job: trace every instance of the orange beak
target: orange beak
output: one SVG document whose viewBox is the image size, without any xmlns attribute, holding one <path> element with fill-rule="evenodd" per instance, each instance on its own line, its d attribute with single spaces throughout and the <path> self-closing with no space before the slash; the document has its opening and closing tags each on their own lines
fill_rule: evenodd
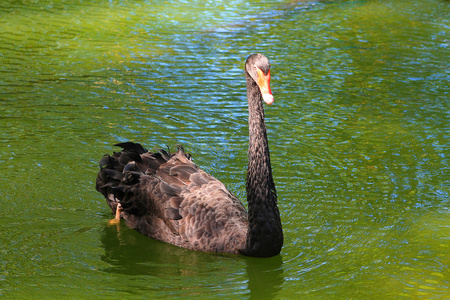
<svg viewBox="0 0 450 300">
<path fill-rule="evenodd" d="M 274 98 L 271 92 L 270 87 L 270 69 L 266 76 L 261 69 L 257 68 L 257 70 L 258 78 L 257 83 L 259 87 L 264 101 L 269 105 L 273 104 L 274 100 Z"/>
</svg>

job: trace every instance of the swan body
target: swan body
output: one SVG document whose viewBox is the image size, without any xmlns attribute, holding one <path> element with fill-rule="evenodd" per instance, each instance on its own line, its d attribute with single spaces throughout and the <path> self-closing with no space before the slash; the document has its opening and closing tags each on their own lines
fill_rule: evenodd
<svg viewBox="0 0 450 300">
<path fill-rule="evenodd" d="M 273 97 L 269 87 L 270 75 L 270 64 L 266 57 L 260 54 L 253 54 L 247 58 L 245 69 L 249 107 L 249 159 L 246 183 L 248 212 L 239 200 L 220 181 L 203 171 L 192 162 L 190 154 L 185 153 L 181 145 L 174 154 L 163 150 L 153 153 L 138 144 L 130 142 L 115 145 L 124 148 L 121 152 L 111 155 L 107 154 L 100 160 L 100 169 L 96 182 L 96 187 L 105 197 L 117 220 L 125 219 L 128 226 L 149 237 L 182 247 L 205 252 L 229 253 L 260 257 L 270 257 L 280 253 L 283 242 L 282 226 L 277 205 L 277 197 L 272 175 L 262 99 L 268 104 L 273 104 Z"/>
</svg>

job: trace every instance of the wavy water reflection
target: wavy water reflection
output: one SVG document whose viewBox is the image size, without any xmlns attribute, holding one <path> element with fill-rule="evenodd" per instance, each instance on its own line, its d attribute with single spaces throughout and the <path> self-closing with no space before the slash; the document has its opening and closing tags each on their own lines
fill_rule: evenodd
<svg viewBox="0 0 450 300">
<path fill-rule="evenodd" d="M 169 292 L 174 296 L 181 296 L 186 291 L 180 290 L 178 283 L 183 282 L 185 286 L 192 294 L 208 292 L 219 296 L 231 293 L 236 295 L 249 293 L 249 298 L 260 299 L 264 297 L 274 297 L 280 289 L 284 280 L 281 255 L 268 259 L 261 263 L 261 259 L 241 257 L 236 260 L 236 256 L 206 254 L 187 250 L 157 241 L 148 239 L 122 225 L 116 226 L 106 226 L 102 236 L 102 244 L 105 250 L 102 260 L 111 265 L 102 271 L 109 273 L 144 277 L 151 281 L 153 277 L 176 278 L 175 282 L 166 282 L 160 296 L 163 296 Z M 200 286 L 191 285 L 193 279 L 203 282 Z M 117 287 L 119 291 L 127 291 L 128 287 Z M 236 281 L 240 281 L 239 287 L 235 287 Z M 150 289 L 157 291 L 158 287 L 154 286 Z M 241 274 L 244 267 L 247 274 Z M 242 277 L 248 279 L 242 281 Z"/>
</svg>

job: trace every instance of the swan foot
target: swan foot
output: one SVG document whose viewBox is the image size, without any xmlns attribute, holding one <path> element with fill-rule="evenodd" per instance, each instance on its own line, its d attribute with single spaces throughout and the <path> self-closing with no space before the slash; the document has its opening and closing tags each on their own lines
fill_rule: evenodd
<svg viewBox="0 0 450 300">
<path fill-rule="evenodd" d="M 115 218 L 112 219 L 108 221 L 109 226 L 110 225 L 119 224 L 121 219 L 120 213 L 121 215 L 122 209 L 120 202 L 118 205 L 117 205 Z"/>
</svg>

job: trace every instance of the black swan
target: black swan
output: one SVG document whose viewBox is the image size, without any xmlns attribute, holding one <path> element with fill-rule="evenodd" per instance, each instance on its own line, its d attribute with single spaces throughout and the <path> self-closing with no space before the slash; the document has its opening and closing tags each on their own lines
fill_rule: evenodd
<svg viewBox="0 0 450 300">
<path fill-rule="evenodd" d="M 121 218 L 125 219 L 128 226 L 149 237 L 189 249 L 208 252 L 239 254 L 258 257 L 267 257 L 279 255 L 283 244 L 283 232 L 277 202 L 277 197 L 272 175 L 262 99 L 269 105 L 274 101 L 270 88 L 270 65 L 267 58 L 260 54 L 251 54 L 246 61 L 245 68 L 249 113 L 249 133 L 248 166 L 246 182 L 248 213 L 240 201 L 217 179 L 198 168 L 191 160 L 190 154 L 185 153 L 181 145 L 174 154 L 161 149 L 155 153 L 149 152 L 139 144 L 128 142 L 115 145 L 123 148 L 122 151 L 111 156 L 107 154 L 100 160 L 100 169 L 96 182 L 96 189 L 105 196 L 108 204 L 116 216 L 112 221 L 118 222 Z"/>
</svg>

